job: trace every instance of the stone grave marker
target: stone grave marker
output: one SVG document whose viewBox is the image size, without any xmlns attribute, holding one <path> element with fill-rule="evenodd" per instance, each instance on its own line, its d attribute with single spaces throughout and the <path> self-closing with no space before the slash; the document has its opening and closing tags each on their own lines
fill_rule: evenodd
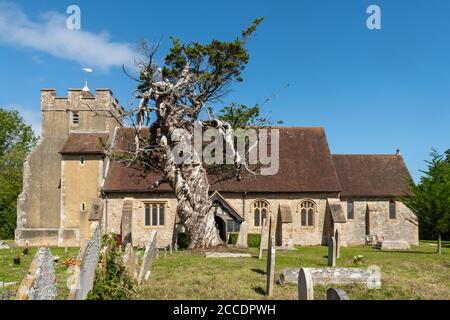
<svg viewBox="0 0 450 320">
<path fill-rule="evenodd" d="M 266 273 L 267 277 L 266 290 L 266 295 L 270 297 L 272 295 L 273 291 L 274 282 L 275 264 L 275 257 L 276 251 L 275 246 L 274 227 L 272 217 L 271 217 L 269 221 L 269 230 L 268 249 L 267 262 Z"/>
<path fill-rule="evenodd" d="M 301 268 L 299 272 L 298 281 L 298 299 L 301 300 L 314 300 L 314 296 L 313 279 L 309 268 Z"/>
<path fill-rule="evenodd" d="M 0 240 L 0 250 L 6 250 L 11 248 L 4 242 L 5 241 Z"/>
<path fill-rule="evenodd" d="M 123 258 L 123 262 L 128 274 L 132 279 L 136 279 L 138 275 L 137 272 L 138 260 L 136 255 L 135 255 L 133 247 L 131 243 L 128 243 L 126 246 L 125 253 Z"/>
<path fill-rule="evenodd" d="M 327 291 L 327 300 L 350 300 L 348 296 L 344 290 L 342 289 L 329 288 Z"/>
<path fill-rule="evenodd" d="M 92 290 L 95 278 L 95 274 L 99 259 L 101 246 L 101 233 L 99 225 L 97 224 L 92 226 L 94 229 L 91 239 L 85 242 L 78 253 L 77 260 L 80 261 L 80 265 L 73 268 L 73 277 L 71 277 L 71 289 L 69 295 L 69 300 L 86 300 L 88 293 Z"/>
<path fill-rule="evenodd" d="M 57 285 L 54 270 L 53 256 L 48 248 L 40 248 L 34 257 L 27 274 L 17 291 L 16 300 L 55 300 L 57 295 Z"/>
<path fill-rule="evenodd" d="M 308 268 L 312 276 L 314 284 L 318 284 L 326 286 L 337 285 L 342 285 L 359 284 L 369 286 L 372 278 L 376 278 L 370 270 L 359 268 Z M 285 269 L 281 271 L 278 281 L 279 285 L 292 284 L 297 284 L 298 282 L 300 267 L 295 269 Z M 376 284 L 381 285 L 381 281 Z"/>
<path fill-rule="evenodd" d="M 241 223 L 240 228 L 240 229 L 237 241 L 236 246 L 244 248 L 247 248 L 248 246 L 247 240 L 248 236 L 248 223 L 245 221 Z"/>
<path fill-rule="evenodd" d="M 150 235 L 150 239 L 146 247 L 143 259 L 138 277 L 138 283 L 141 284 L 149 279 L 151 271 L 151 267 L 156 253 L 157 231 L 153 230 Z"/>
<path fill-rule="evenodd" d="M 339 259 L 340 257 L 340 234 L 339 230 L 336 229 L 335 234 L 336 248 L 336 259 Z"/>
<path fill-rule="evenodd" d="M 328 249 L 328 266 L 333 267 L 337 266 L 336 265 L 336 240 L 334 236 L 329 240 Z"/>
<path fill-rule="evenodd" d="M 261 231 L 260 243 L 259 254 L 258 258 L 261 259 L 262 259 L 263 255 L 263 247 L 265 242 L 265 238 L 267 235 L 267 228 L 265 227 L 266 221 L 264 218 L 263 221 Z"/>
</svg>

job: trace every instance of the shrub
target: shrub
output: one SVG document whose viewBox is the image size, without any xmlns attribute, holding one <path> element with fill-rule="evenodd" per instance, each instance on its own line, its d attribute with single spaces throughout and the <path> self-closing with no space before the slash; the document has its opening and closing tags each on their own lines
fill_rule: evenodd
<svg viewBox="0 0 450 320">
<path fill-rule="evenodd" d="M 180 249 L 184 249 L 188 248 L 189 242 L 185 233 L 179 233 L 177 236 L 177 240 L 178 248 Z"/>
<path fill-rule="evenodd" d="M 237 241 L 239 233 L 230 233 L 229 242 L 227 243 L 234 245 L 238 242 Z"/>
<path fill-rule="evenodd" d="M 261 234 L 248 234 L 248 241 L 247 239 L 248 246 L 254 248 L 258 248 L 260 246 L 261 240 Z"/>
<path fill-rule="evenodd" d="M 126 269 L 122 262 L 122 258 L 117 249 L 116 234 L 103 235 L 102 248 L 98 266 L 96 270 L 96 275 L 93 288 L 89 293 L 87 299 L 90 300 L 129 300 L 133 292 L 134 281 L 129 277 Z"/>
</svg>

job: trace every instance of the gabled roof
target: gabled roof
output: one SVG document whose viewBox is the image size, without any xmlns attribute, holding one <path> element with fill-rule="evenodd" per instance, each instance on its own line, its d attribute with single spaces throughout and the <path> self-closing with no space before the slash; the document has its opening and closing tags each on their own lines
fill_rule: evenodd
<svg viewBox="0 0 450 320">
<path fill-rule="evenodd" d="M 60 153 L 64 155 L 102 155 L 109 137 L 109 133 L 96 133 L 91 132 L 89 133 L 70 133 Z"/>
<path fill-rule="evenodd" d="M 410 174 L 401 155 L 333 155 L 334 162 L 340 181 L 342 188 L 341 196 L 346 197 L 356 196 L 361 197 L 393 197 L 402 195 L 407 192 L 407 187 L 406 178 L 411 179 Z"/>
<path fill-rule="evenodd" d="M 211 191 L 230 192 L 339 192 L 341 188 L 329 148 L 324 129 L 319 127 L 272 127 L 280 131 L 280 146 L 279 153 L 280 161 L 278 174 L 271 176 L 262 176 L 256 177 L 246 176 L 240 181 L 232 180 L 220 181 L 214 176 L 209 177 Z M 141 172 L 133 168 L 125 166 L 117 162 L 112 162 L 104 186 L 104 192 L 147 192 L 148 188 L 162 176 L 157 173 L 150 173 L 144 176 Z M 122 128 L 118 130 L 117 145 L 128 148 L 132 142 L 132 128 Z M 172 191 L 169 185 L 163 184 L 153 191 Z"/>
<path fill-rule="evenodd" d="M 226 200 L 220 193 L 216 192 L 214 192 L 212 196 L 210 198 L 212 202 L 213 203 L 217 202 L 219 204 L 225 209 L 227 210 L 229 214 L 233 216 L 237 221 L 243 222 L 245 220 L 244 219 Z"/>
<path fill-rule="evenodd" d="M 340 199 L 336 198 L 328 198 L 327 201 L 331 214 L 334 223 L 344 223 L 346 222 L 346 218 L 343 212 L 341 203 Z"/>
</svg>

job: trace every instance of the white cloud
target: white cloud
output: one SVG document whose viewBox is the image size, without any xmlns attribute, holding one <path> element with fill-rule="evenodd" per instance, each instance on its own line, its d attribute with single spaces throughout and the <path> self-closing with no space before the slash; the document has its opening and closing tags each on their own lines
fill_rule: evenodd
<svg viewBox="0 0 450 320">
<path fill-rule="evenodd" d="M 15 4 L 8 2 L 0 2 L 0 42 L 24 48 L 28 48 L 47 53 L 57 57 L 78 62 L 81 66 L 93 66 L 104 70 L 112 66 L 119 66 L 123 64 L 129 64 L 133 62 L 135 55 L 132 44 L 115 42 L 110 40 L 107 33 L 102 33 L 98 34 L 82 30 L 69 30 L 66 26 L 67 15 L 55 12 L 47 12 L 40 16 L 38 20 L 34 21 L 27 16 L 20 7 Z"/>
<path fill-rule="evenodd" d="M 41 119 L 41 112 L 39 111 L 34 111 L 29 109 L 25 109 L 24 107 L 17 105 L 10 105 L 6 106 L 7 111 L 8 110 L 17 110 L 24 120 L 24 121 L 27 125 L 31 125 L 32 128 L 36 135 L 39 136 L 41 135 L 42 120 Z"/>
</svg>

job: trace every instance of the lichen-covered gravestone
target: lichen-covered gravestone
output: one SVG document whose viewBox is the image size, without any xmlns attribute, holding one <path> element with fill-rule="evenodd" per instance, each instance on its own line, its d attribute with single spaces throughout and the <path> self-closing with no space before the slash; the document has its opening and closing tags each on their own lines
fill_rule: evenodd
<svg viewBox="0 0 450 320">
<path fill-rule="evenodd" d="M 153 230 L 150 234 L 150 239 L 147 246 L 144 254 L 142 263 L 138 277 L 138 283 L 141 284 L 149 279 L 151 271 L 151 267 L 154 259 L 155 258 L 156 248 L 157 236 L 157 232 Z"/>
<path fill-rule="evenodd" d="M 276 252 L 275 248 L 274 229 L 272 217 L 271 217 L 269 221 L 269 234 L 268 245 L 267 266 L 266 271 L 267 277 L 266 290 L 266 294 L 267 296 L 271 296 L 273 292 L 274 279 L 275 267 L 275 256 Z"/>
<path fill-rule="evenodd" d="M 298 299 L 301 300 L 314 300 L 314 292 L 313 279 L 309 268 L 301 268 L 299 272 L 298 283 Z"/>
<path fill-rule="evenodd" d="M 240 229 L 236 245 L 237 247 L 246 248 L 248 247 L 247 239 L 248 237 L 248 223 L 245 221 L 241 223 L 240 228 Z"/>
<path fill-rule="evenodd" d="M 77 257 L 77 259 L 80 263 L 79 268 L 77 265 L 73 270 L 73 275 L 69 281 L 71 288 L 69 295 L 69 300 L 85 300 L 87 297 L 89 292 L 92 290 L 95 278 L 95 274 L 99 259 L 101 244 L 100 227 L 97 225 L 93 225 L 94 231 L 90 240 L 85 242 L 81 248 Z"/>
<path fill-rule="evenodd" d="M 336 265 L 336 241 L 335 237 L 333 237 L 329 240 L 328 249 L 328 266 L 335 267 Z"/>
<path fill-rule="evenodd" d="M 344 290 L 342 289 L 329 288 L 327 291 L 327 300 L 350 300 L 348 296 Z"/>
<path fill-rule="evenodd" d="M 49 249 L 47 248 L 40 248 L 33 259 L 26 277 L 22 282 L 17 292 L 16 299 L 19 300 L 55 300 L 57 295 L 57 285 L 54 272 L 53 257 Z"/>
</svg>

